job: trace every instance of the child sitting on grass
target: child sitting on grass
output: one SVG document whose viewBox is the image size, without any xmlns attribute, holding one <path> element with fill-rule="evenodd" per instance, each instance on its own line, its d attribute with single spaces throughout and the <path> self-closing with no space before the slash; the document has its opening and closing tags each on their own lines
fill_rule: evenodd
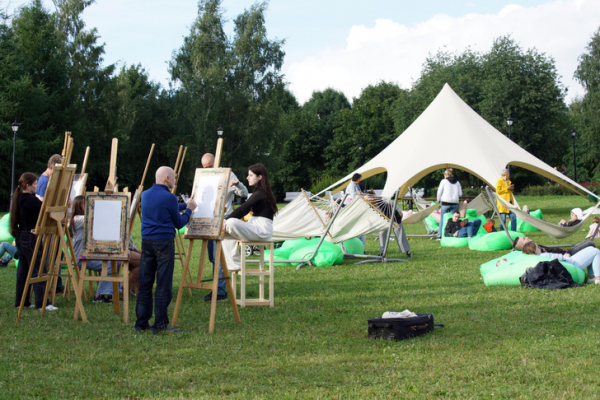
<svg viewBox="0 0 600 400">
<path fill-rule="evenodd" d="M 485 224 L 484 225 L 484 229 L 489 233 L 493 232 L 497 232 L 496 228 L 495 227 L 495 222 L 493 218 L 492 218 Z"/>
</svg>

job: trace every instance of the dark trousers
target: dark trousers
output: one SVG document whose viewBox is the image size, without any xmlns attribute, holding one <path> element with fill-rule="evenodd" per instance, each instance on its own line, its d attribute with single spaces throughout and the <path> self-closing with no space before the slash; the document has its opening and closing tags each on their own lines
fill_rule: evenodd
<svg viewBox="0 0 600 400">
<path fill-rule="evenodd" d="M 167 327 L 169 322 L 167 313 L 167 309 L 172 299 L 172 288 L 174 265 L 174 239 L 162 240 L 156 240 L 142 239 L 142 252 L 139 273 L 139 289 L 137 298 L 136 311 L 137 320 L 135 326 L 139 329 L 147 329 L 149 326 L 149 321 L 152 316 L 153 310 L 152 290 L 156 275 L 156 286 L 154 306 L 155 317 L 153 327 L 159 329 Z"/>
<path fill-rule="evenodd" d="M 221 278 L 218 283 L 218 287 L 217 294 L 222 296 L 227 294 L 226 287 L 226 282 L 223 278 L 224 278 L 221 261 L 220 263 L 218 277 Z M 216 255 L 216 242 L 212 240 L 208 241 L 207 249 L 209 260 L 212 263 L 214 271 L 214 266 Z"/>
<path fill-rule="evenodd" d="M 19 307 L 24 292 L 28 274 L 35 248 L 37 236 L 27 231 L 21 231 L 16 239 L 19 258 L 19 262 L 17 270 L 15 307 Z M 26 307 L 31 306 L 31 293 L 32 285 L 35 295 L 35 305 L 38 309 L 42 307 L 46 286 L 46 282 L 39 282 L 29 286 L 24 305 Z M 40 246 L 33 271 L 31 277 L 34 278 L 38 276 L 42 256 L 43 246 Z M 49 301 L 47 304 L 51 304 Z"/>
</svg>

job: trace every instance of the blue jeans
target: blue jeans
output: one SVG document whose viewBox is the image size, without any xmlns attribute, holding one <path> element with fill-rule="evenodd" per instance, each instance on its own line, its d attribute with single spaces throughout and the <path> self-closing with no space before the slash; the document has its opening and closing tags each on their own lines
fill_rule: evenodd
<svg viewBox="0 0 600 400">
<path fill-rule="evenodd" d="M 113 295 L 113 287 L 112 282 L 103 281 L 98 283 L 97 292 L 96 290 L 96 295 Z M 102 271 L 102 260 L 89 260 L 87 263 L 86 269 L 94 271 Z M 112 274 L 111 265 L 112 262 L 109 262 L 107 272 L 109 277 Z M 121 270 L 120 269 L 120 262 L 117 262 L 117 271 Z M 77 263 L 81 269 L 82 262 L 81 260 Z M 86 271 L 81 271 L 84 273 Z"/>
<path fill-rule="evenodd" d="M 17 248 L 10 243 L 8 242 L 4 242 L 0 243 L 0 257 L 4 262 L 8 263 L 14 257 L 17 252 Z M 5 253 L 7 253 L 6 257 L 3 257 Z"/>
<path fill-rule="evenodd" d="M 458 232 L 457 238 L 458 237 L 468 237 L 470 238 L 476 235 L 481 225 L 481 220 L 477 219 L 478 220 L 471 221 L 467 223 L 467 225 L 462 227 Z"/>
<path fill-rule="evenodd" d="M 510 219 L 511 229 L 512 231 L 516 232 L 517 228 L 516 214 L 515 213 L 511 211 L 510 213 L 502 213 L 498 214 L 500 215 L 501 223 L 504 230 L 504 228 L 505 224 L 507 215 L 508 215 Z"/>
<path fill-rule="evenodd" d="M 438 237 L 442 237 L 443 227 L 444 217 L 445 213 L 453 213 L 458 210 L 458 204 L 454 204 L 456 205 L 442 205 L 440 209 L 441 214 L 440 219 L 440 221 L 438 233 Z"/>
<path fill-rule="evenodd" d="M 227 294 L 226 287 L 226 281 L 223 279 L 224 277 L 222 269 L 222 265 L 220 262 L 218 276 L 219 278 L 217 294 L 222 296 Z M 209 240 L 207 248 L 209 259 L 213 266 L 213 272 L 214 270 L 214 266 L 216 255 L 216 242 L 212 240 Z M 241 250 L 244 251 L 244 249 Z"/>
<path fill-rule="evenodd" d="M 164 239 L 158 240 L 142 239 L 142 253 L 140 262 L 139 277 L 139 288 L 136 307 L 136 329 L 145 329 L 149 328 L 149 321 L 152 316 L 153 310 L 152 290 L 156 275 L 156 286 L 154 306 L 155 318 L 153 328 L 160 329 L 166 328 L 169 322 L 167 311 L 169 305 L 172 299 L 172 287 L 174 267 L 174 239 Z"/>
</svg>

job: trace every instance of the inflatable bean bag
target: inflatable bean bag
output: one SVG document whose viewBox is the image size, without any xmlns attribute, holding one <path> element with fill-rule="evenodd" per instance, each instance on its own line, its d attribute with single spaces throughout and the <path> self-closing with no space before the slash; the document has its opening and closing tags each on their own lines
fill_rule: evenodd
<svg viewBox="0 0 600 400">
<path fill-rule="evenodd" d="M 281 247 L 274 250 L 274 260 L 283 260 L 296 259 L 290 257 L 292 253 L 307 246 L 313 245 L 315 248 L 321 238 L 316 238 L 307 239 L 303 238 L 297 239 L 292 239 L 284 241 Z M 265 259 L 269 258 L 269 250 L 265 248 Z M 289 263 L 275 263 L 275 266 L 280 266 L 289 265 Z"/>
<path fill-rule="evenodd" d="M 0 220 L 0 242 L 8 242 L 13 243 L 14 239 L 10 234 L 9 224 L 10 220 L 10 215 L 11 214 L 7 213 Z"/>
<path fill-rule="evenodd" d="M 526 233 L 527 232 L 535 232 L 539 231 L 539 229 L 520 219 L 517 219 L 517 231 Z M 534 211 L 530 212 L 530 215 L 539 219 L 543 219 L 543 214 L 541 209 L 539 209 Z M 511 228 L 511 224 L 509 221 L 508 226 L 510 230 Z"/>
<path fill-rule="evenodd" d="M 312 261 L 314 265 L 322 267 L 325 266 L 330 266 L 343 263 L 343 253 L 340 247 L 327 241 L 324 241 Z M 289 259 L 292 260 L 302 260 L 309 259 L 316 248 L 317 244 L 306 246 L 291 253 Z M 298 263 L 291 263 L 294 265 L 298 265 Z"/>
<path fill-rule="evenodd" d="M 341 243 L 344 247 L 347 253 L 350 254 L 364 254 L 364 246 L 361 240 L 357 238 L 352 238 Z M 341 248 L 340 244 L 337 245 Z"/>
<path fill-rule="evenodd" d="M 500 257 L 494 259 L 485 263 L 480 266 L 480 272 L 482 276 L 488 272 L 497 268 L 499 268 L 505 263 L 511 262 L 522 255 L 522 251 L 512 251 Z"/>
<path fill-rule="evenodd" d="M 521 254 L 520 256 L 516 256 L 509 261 L 501 264 L 498 268 L 489 271 L 483 275 L 484 284 L 487 286 L 498 286 L 502 285 L 515 286 L 520 286 L 519 278 L 524 274 L 527 269 L 536 266 L 538 262 L 549 261 L 551 258 L 534 255 Z M 573 265 L 566 262 L 560 261 L 570 274 L 575 282 L 582 284 L 585 279 L 585 271 Z"/>
<path fill-rule="evenodd" d="M 439 225 L 436 220 L 431 216 L 433 215 L 429 215 L 429 216 L 424 219 L 426 220 L 424 220 L 428 228 L 432 230 L 439 229 Z"/>
<path fill-rule="evenodd" d="M 467 237 L 460 238 L 454 237 L 446 237 L 444 233 L 445 232 L 441 232 L 442 236 L 440 243 L 442 247 L 464 247 L 468 245 L 469 241 Z M 473 209 L 474 210 L 467 210 L 466 216 L 469 220 L 480 219 L 482 222 L 479 230 L 475 236 L 476 237 L 483 235 L 487 233 L 483 227 L 483 226 L 487 221 L 484 216 L 476 216 L 477 212 Z M 452 217 L 452 213 L 447 213 L 443 215 L 444 221 L 444 228 L 448 220 Z"/>
<path fill-rule="evenodd" d="M 468 244 L 471 250 L 482 251 L 486 251 L 507 250 L 512 248 L 512 244 L 508 237 L 504 231 L 498 232 L 492 232 L 482 236 L 478 236 L 473 238 Z M 510 236 L 513 240 L 517 237 L 522 237 L 526 236 L 522 233 L 518 232 L 509 231 Z"/>
</svg>

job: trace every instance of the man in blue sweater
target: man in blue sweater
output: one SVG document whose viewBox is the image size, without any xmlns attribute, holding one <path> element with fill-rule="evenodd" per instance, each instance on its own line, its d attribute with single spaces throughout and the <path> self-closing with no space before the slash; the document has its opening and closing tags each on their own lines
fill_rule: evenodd
<svg viewBox="0 0 600 400">
<path fill-rule="evenodd" d="M 160 332 L 177 333 L 179 329 L 173 329 L 168 326 L 169 320 L 167 314 L 167 309 L 172 299 L 172 285 L 174 266 L 174 245 L 175 229 L 179 229 L 187 224 L 196 205 L 194 199 L 189 199 L 186 203 L 179 205 L 176 196 L 169 191 L 175 186 L 175 174 L 172 168 L 162 166 L 156 172 L 156 183 L 149 189 L 143 192 L 141 197 L 142 219 L 142 251 L 139 276 L 139 288 L 136 309 L 137 320 L 135 326 L 136 331 L 142 331 L 150 328 L 149 321 L 153 313 L 152 296 L 152 290 L 156 275 L 155 310 L 155 319 L 152 328 L 154 335 Z"/>
</svg>

